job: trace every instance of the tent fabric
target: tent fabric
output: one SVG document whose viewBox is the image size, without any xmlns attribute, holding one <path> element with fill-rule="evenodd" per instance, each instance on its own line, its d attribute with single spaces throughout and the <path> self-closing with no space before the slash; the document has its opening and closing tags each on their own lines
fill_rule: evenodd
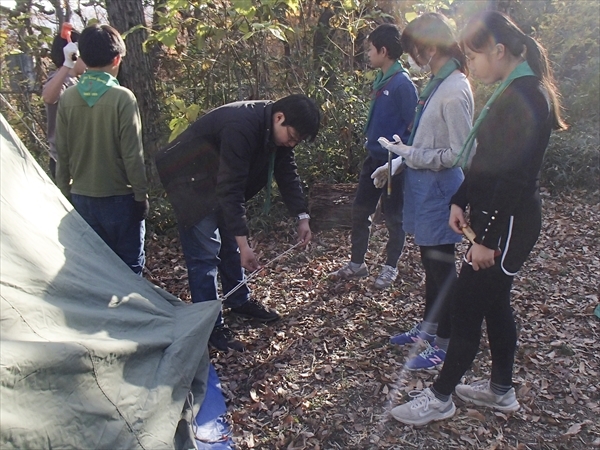
<svg viewBox="0 0 600 450">
<path fill-rule="evenodd" d="M 182 411 L 191 390 L 193 402 L 186 415 L 194 418 L 205 396 L 210 363 L 207 342 L 220 308 L 219 300 L 189 305 L 136 275 L 109 248 L 76 212 L 31 156 L 4 118 L 0 115 L 0 221 L 1 225 L 0 260 L 0 443 L 1 449 L 86 448 L 109 449 L 161 449 L 178 448 L 175 432 L 186 412 Z"/>
</svg>

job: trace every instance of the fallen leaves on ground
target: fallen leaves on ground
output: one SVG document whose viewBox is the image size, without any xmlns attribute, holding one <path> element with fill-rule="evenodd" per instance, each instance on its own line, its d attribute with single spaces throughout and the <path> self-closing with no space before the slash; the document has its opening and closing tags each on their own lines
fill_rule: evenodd
<svg viewBox="0 0 600 450">
<path fill-rule="evenodd" d="M 587 449 L 600 446 L 600 323 L 593 314 L 598 301 L 600 276 L 599 227 L 600 211 L 597 203 L 589 203 L 577 194 L 555 198 L 544 195 L 544 223 L 541 237 L 522 271 L 516 277 L 511 298 L 520 334 L 513 376 L 522 410 L 510 415 L 467 404 L 454 396 L 457 412 L 454 418 L 419 428 L 405 426 L 391 418 L 389 411 L 413 390 L 430 386 L 438 371 L 410 372 L 402 368 L 407 358 L 418 350 L 389 345 L 389 337 L 412 327 L 422 316 L 424 301 L 424 278 L 417 248 L 409 238 L 399 264 L 399 278 L 389 290 L 377 291 L 372 284 L 383 262 L 387 232 L 382 224 L 374 225 L 366 261 L 372 272 L 368 278 L 350 281 L 331 281 L 327 275 L 349 261 L 349 231 L 333 230 L 316 234 L 308 250 L 290 253 L 268 267 L 250 283 L 254 297 L 281 312 L 283 319 L 267 326 L 226 315 L 227 322 L 249 349 L 243 353 L 212 353 L 212 361 L 219 374 L 228 403 L 228 416 L 234 427 L 234 439 L 238 449 L 393 449 L 408 448 L 445 449 L 449 448 L 506 449 Z M 147 244 L 149 280 L 189 302 L 186 268 L 176 236 L 151 236 Z M 294 245 L 294 222 L 279 223 L 276 231 L 268 235 L 256 232 L 252 242 L 266 262 Z M 469 382 L 490 377 L 490 354 L 484 332 L 480 351 L 465 380 Z"/>
</svg>

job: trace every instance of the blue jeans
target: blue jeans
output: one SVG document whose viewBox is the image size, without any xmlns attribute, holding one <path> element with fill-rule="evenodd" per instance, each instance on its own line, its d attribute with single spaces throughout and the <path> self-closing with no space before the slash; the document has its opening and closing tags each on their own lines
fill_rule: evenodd
<svg viewBox="0 0 600 450">
<path fill-rule="evenodd" d="M 370 217 L 375 211 L 380 198 L 382 199 L 386 227 L 389 235 L 386 247 L 386 260 L 385 264 L 395 268 L 402 253 L 405 241 L 405 234 L 402 227 L 403 195 L 403 187 L 404 177 L 403 172 L 392 177 L 392 192 L 390 197 L 387 196 L 387 185 L 382 189 L 375 187 L 371 178 L 372 172 L 388 161 L 376 161 L 369 155 L 364 161 L 359 178 L 359 183 L 352 209 L 351 261 L 358 264 L 363 263 L 368 246 L 371 222 Z"/>
<path fill-rule="evenodd" d="M 134 194 L 105 197 L 92 197 L 75 194 L 71 194 L 71 199 L 75 209 L 113 251 L 137 274 L 141 276 L 145 262 L 144 244 L 145 230 L 145 221 L 139 221 L 136 212 Z"/>
<path fill-rule="evenodd" d="M 191 296 L 194 303 L 218 299 L 217 274 L 219 275 L 223 294 L 227 294 L 233 288 L 246 279 L 241 263 L 239 250 L 235 237 L 222 226 L 219 213 L 212 213 L 190 228 L 179 226 L 180 239 L 188 272 L 188 279 Z M 238 307 L 248 301 L 250 294 L 248 286 L 244 284 L 224 302 L 227 307 Z M 215 324 L 220 325 L 224 322 L 220 313 Z"/>
</svg>

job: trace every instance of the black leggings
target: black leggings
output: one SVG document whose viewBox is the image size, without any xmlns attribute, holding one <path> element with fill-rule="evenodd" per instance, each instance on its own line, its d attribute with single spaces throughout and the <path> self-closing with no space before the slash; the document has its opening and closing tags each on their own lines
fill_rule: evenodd
<svg viewBox="0 0 600 450">
<path fill-rule="evenodd" d="M 425 322 L 438 323 L 437 334 L 440 338 L 450 338 L 451 328 L 451 319 L 450 317 L 452 298 L 449 294 L 450 289 L 456 278 L 455 255 L 455 248 L 454 244 L 445 244 L 434 246 L 420 246 L 421 260 L 425 270 L 425 295 L 426 299 L 424 317 Z"/>
<path fill-rule="evenodd" d="M 475 271 L 468 263 L 463 263 L 458 280 L 453 291 L 452 329 L 450 343 L 441 373 L 433 385 L 435 390 L 445 396 L 452 393 L 464 374 L 471 366 L 479 347 L 481 336 L 481 325 L 485 317 L 492 359 L 491 381 L 503 386 L 511 386 L 514 357 L 516 346 L 516 327 L 510 301 L 510 293 L 513 277 L 505 274 L 498 263 L 491 268 Z"/>
</svg>

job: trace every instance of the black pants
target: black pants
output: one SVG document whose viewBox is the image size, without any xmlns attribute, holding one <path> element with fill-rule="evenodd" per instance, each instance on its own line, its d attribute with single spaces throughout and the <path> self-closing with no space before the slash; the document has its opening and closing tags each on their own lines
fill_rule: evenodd
<svg viewBox="0 0 600 450">
<path fill-rule="evenodd" d="M 451 310 L 453 297 L 450 295 L 452 286 L 456 279 L 455 254 L 455 248 L 454 244 L 444 244 L 435 246 L 421 246 L 420 249 L 422 263 L 424 267 L 426 276 L 425 283 L 426 299 L 424 317 L 425 321 L 438 324 L 437 335 L 441 338 L 450 338 L 451 332 Z"/>
<path fill-rule="evenodd" d="M 396 268 L 405 243 L 405 234 L 402 227 L 403 193 L 403 172 L 392 177 L 392 192 L 390 197 L 387 196 L 387 185 L 382 189 L 375 188 L 371 175 L 377 168 L 386 163 L 386 161 L 377 161 L 369 155 L 364 161 L 359 178 L 359 183 L 352 210 L 351 261 L 358 264 L 363 263 L 368 246 L 371 222 L 370 216 L 375 212 L 380 196 L 383 200 L 383 206 L 385 217 L 385 224 L 389 234 L 386 250 L 386 265 Z"/>
<path fill-rule="evenodd" d="M 491 268 L 475 271 L 468 263 L 463 263 L 459 277 L 453 291 L 454 301 L 452 315 L 452 327 L 450 343 L 442 370 L 433 386 L 435 390 L 444 395 L 451 394 L 463 375 L 470 367 L 479 348 L 482 322 L 485 317 L 492 359 L 491 381 L 504 386 L 512 386 L 512 375 L 516 342 L 516 327 L 510 303 L 510 293 L 513 277 L 505 274 L 498 263 Z"/>
</svg>

